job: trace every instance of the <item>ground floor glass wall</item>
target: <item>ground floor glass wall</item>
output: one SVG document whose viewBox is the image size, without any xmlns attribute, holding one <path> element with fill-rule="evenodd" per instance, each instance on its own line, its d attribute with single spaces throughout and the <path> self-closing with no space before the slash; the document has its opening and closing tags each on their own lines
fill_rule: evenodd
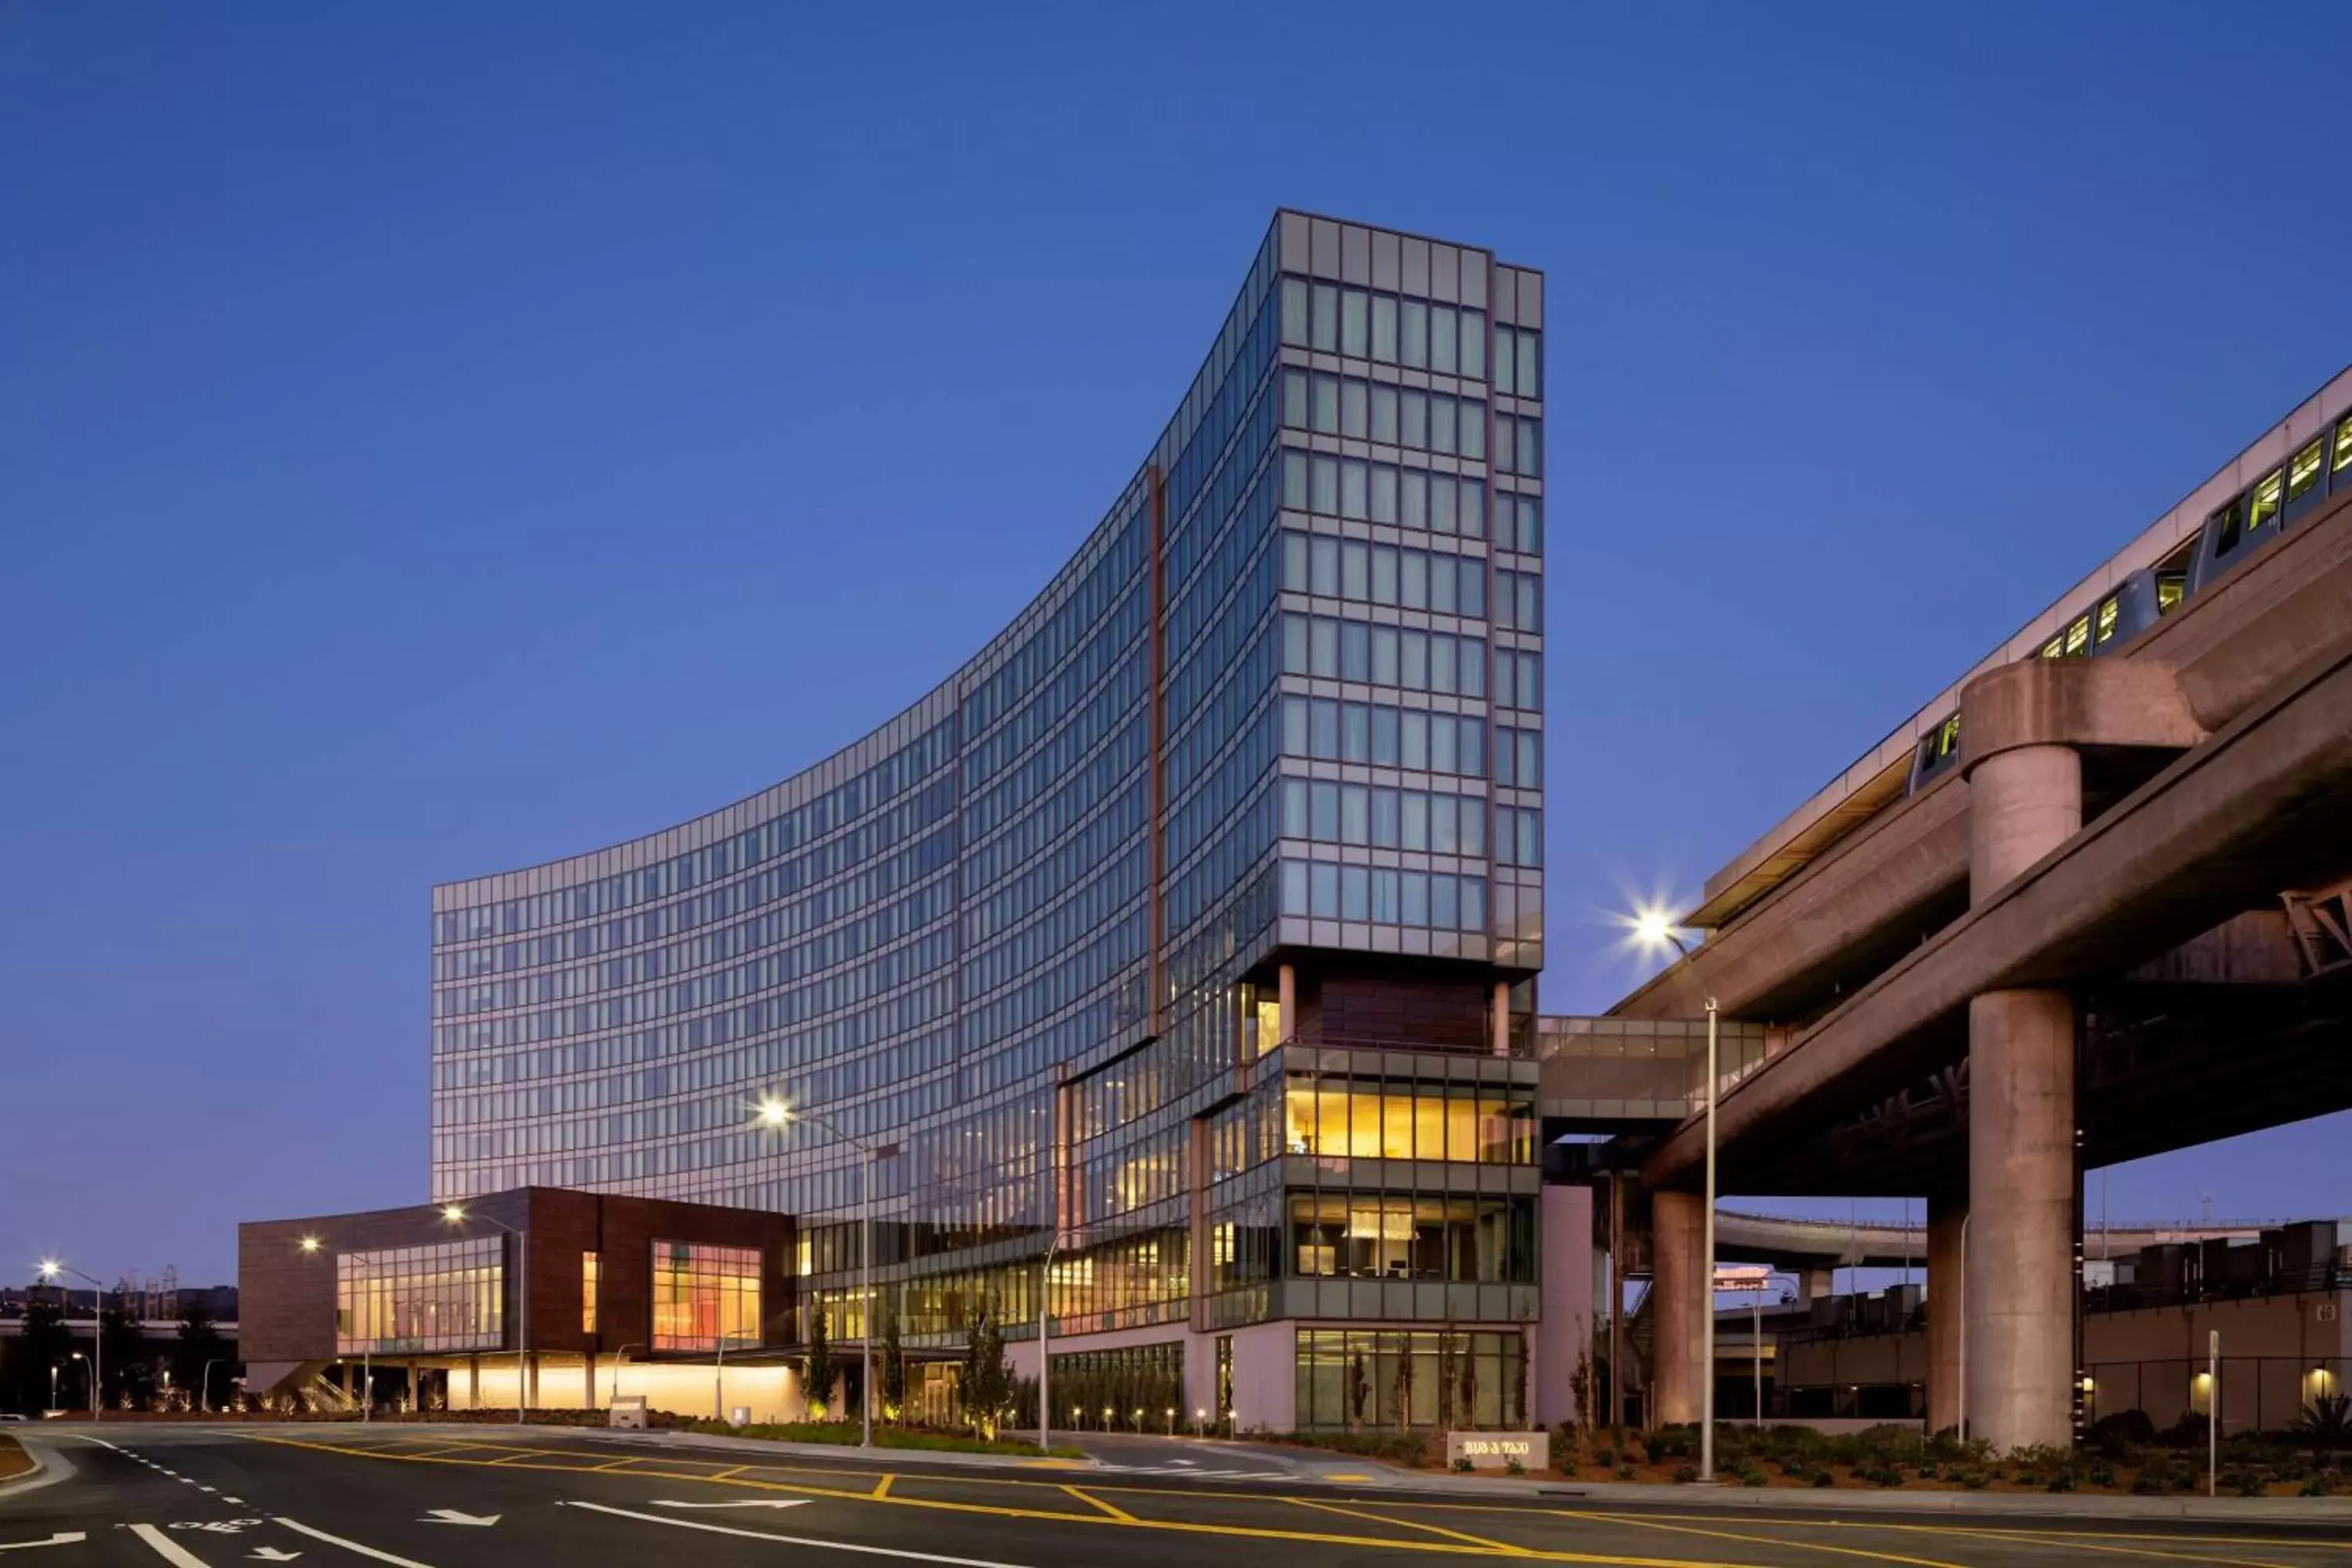
<svg viewBox="0 0 2352 1568">
<path fill-rule="evenodd" d="M 1442 1331 L 1301 1328 L 1297 1335 L 1296 1425 L 1301 1429 L 1385 1429 L 1430 1426 L 1512 1427 L 1525 1425 L 1527 1405 L 1525 1342 L 1518 1330 Z"/>
</svg>

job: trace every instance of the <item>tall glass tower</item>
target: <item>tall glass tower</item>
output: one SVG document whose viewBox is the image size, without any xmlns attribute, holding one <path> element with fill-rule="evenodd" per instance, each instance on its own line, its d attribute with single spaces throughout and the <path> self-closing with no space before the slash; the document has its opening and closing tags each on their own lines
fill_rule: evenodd
<svg viewBox="0 0 2352 1568">
<path fill-rule="evenodd" d="M 1286 211 L 1277 214 L 1199 372 L 1129 482 L 1051 584 L 973 660 L 866 738 L 755 796 L 623 845 L 434 889 L 433 1185 L 436 1201 L 535 1184 L 778 1209 L 800 1215 L 802 1293 L 839 1340 L 865 1331 L 856 1258 L 863 1143 L 873 1147 L 876 1300 L 912 1346 L 949 1344 L 982 1305 L 1027 1335 L 1050 1288 L 1056 1376 L 1108 1365 L 1176 1379 L 1187 1405 L 1270 1426 L 1342 1424 L 1360 1384 L 1375 1409 L 1463 1397 L 1496 1419 L 1515 1414 L 1537 1302 L 1531 984 L 1542 954 L 1543 278 L 1478 249 Z M 771 1098 L 814 1113 L 777 1130 L 754 1114 Z"/>
</svg>

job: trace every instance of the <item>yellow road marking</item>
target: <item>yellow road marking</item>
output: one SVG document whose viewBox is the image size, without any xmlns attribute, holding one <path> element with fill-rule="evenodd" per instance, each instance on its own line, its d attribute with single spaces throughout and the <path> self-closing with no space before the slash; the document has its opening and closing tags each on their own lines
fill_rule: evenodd
<svg viewBox="0 0 2352 1568">
<path fill-rule="evenodd" d="M 1095 1507 L 1112 1519 L 1129 1523 L 1136 1522 L 1136 1516 L 1121 1509 L 1102 1500 L 1074 1486 L 1065 1485 L 1061 1489 L 1072 1497 Z"/>
<path fill-rule="evenodd" d="M 1634 1515 L 1560 1510 L 1563 1516 L 1597 1519 L 1637 1527 L 1864 1558 L 1874 1562 L 1912 1565 L 1916 1568 L 1967 1568 L 1964 1564 L 1813 1542 L 1756 1535 L 1685 1524 L 1665 1523 Z M 1836 1524 L 1837 1521 L 1822 1521 L 1822 1524 Z"/>
<path fill-rule="evenodd" d="M 2034 1533 L 2017 1530 L 1984 1531 L 1954 1525 L 1945 1532 L 1956 1535 L 2023 1544 L 2063 1544 L 2071 1549 L 2117 1554 L 2143 1556 L 2207 1564 L 2227 1564 L 2233 1568 L 2288 1568 L 2285 1564 L 2242 1558 L 2196 1555 L 2157 1550 L 2151 1547 L 2103 1544 L 2075 1539 L 2059 1532 L 2044 1540 Z"/>
<path fill-rule="evenodd" d="M 723 1479 L 741 1473 L 754 1467 L 748 1465 L 739 1465 L 720 1469 L 708 1479 L 714 1480 Z"/>
<path fill-rule="evenodd" d="M 1038 1510 L 891 1495 L 876 1500 L 869 1491 L 851 1491 L 798 1482 L 777 1483 L 740 1477 L 715 1484 L 986 1516 L 1087 1524 L 1102 1527 L 1425 1552 L 1507 1556 L 1517 1560 L 1602 1565 L 1612 1568 L 1752 1568 L 1748 1565 L 1721 1562 L 1495 1547 L 1478 1548 L 1436 1541 L 1396 1540 L 1240 1525 L 1224 1525 Z M 253 1434 L 250 1440 L 358 1458 L 477 1468 L 529 1468 L 568 1474 L 580 1474 L 577 1467 L 522 1464 L 452 1458 L 419 1458 L 385 1452 Z M 711 1483 L 708 1474 L 642 1469 L 631 1473 L 650 1479 Z M 1265 1502 L 1265 1496 L 1245 1493 L 1226 1495 Z"/>
<path fill-rule="evenodd" d="M 1287 1495 L 1281 1500 L 1321 1511 L 1382 1523 L 1401 1528 L 1420 1530 L 1462 1542 L 1498 1553 L 1516 1556 L 1530 1554 L 1528 1549 L 1415 1521 L 1390 1518 L 1382 1515 Z"/>
<path fill-rule="evenodd" d="M 870 1495 L 874 1500 L 881 1500 L 887 1497 L 891 1487 L 896 1478 L 894 1474 L 884 1474 L 877 1483 Z M 713 1479 L 720 1479 L 714 1476 Z"/>
</svg>

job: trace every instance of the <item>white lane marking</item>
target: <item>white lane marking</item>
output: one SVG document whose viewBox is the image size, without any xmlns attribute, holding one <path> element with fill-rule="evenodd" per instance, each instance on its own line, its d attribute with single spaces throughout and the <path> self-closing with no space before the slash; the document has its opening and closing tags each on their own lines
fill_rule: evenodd
<svg viewBox="0 0 2352 1568">
<path fill-rule="evenodd" d="M 200 1486 L 199 1490 L 208 1493 L 216 1493 L 217 1489 L 210 1486 Z"/>
<path fill-rule="evenodd" d="M 570 1500 L 559 1504 L 670 1526 L 823 1550 L 950 1565 L 954 1568 L 1023 1568 L 1023 1565 L 817 1538 L 805 1538 L 646 1513 L 591 1502 Z"/>
<path fill-rule="evenodd" d="M 453 1525 L 485 1527 L 496 1525 L 503 1515 L 497 1514 L 479 1516 L 467 1514 L 458 1510 L 445 1508 L 427 1510 L 429 1517 L 420 1519 L 417 1522 L 431 1522 Z"/>
<path fill-rule="evenodd" d="M 297 1532 L 345 1549 L 355 1553 L 396 1565 L 396 1568 L 430 1568 L 430 1566 L 318 1530 L 292 1519 L 279 1516 L 274 1521 Z"/>
<path fill-rule="evenodd" d="M 708 1502 L 696 1502 L 669 1500 L 654 1500 L 656 1506 L 698 1510 L 750 1508 L 779 1510 L 803 1506 L 812 1500 L 803 1498 L 790 1500 L 759 1500 Z"/>
<path fill-rule="evenodd" d="M 244 1500 L 236 1497 L 223 1496 L 221 1500 L 226 1503 L 240 1506 L 244 1506 Z"/>
<path fill-rule="evenodd" d="M 289 1552 L 268 1546 L 265 1546 L 256 1550 L 250 1556 L 255 1559 L 271 1562 L 289 1562 L 299 1557 L 302 1553 L 299 1551 Z"/>
<path fill-rule="evenodd" d="M 0 1543 L 0 1552 L 11 1551 L 47 1546 L 76 1543 L 86 1540 L 86 1533 L 79 1531 L 60 1531 L 45 1540 Z"/>
<path fill-rule="evenodd" d="M 130 1526 L 132 1534 L 176 1568 L 208 1568 L 207 1564 L 151 1524 L 139 1523 Z"/>
</svg>

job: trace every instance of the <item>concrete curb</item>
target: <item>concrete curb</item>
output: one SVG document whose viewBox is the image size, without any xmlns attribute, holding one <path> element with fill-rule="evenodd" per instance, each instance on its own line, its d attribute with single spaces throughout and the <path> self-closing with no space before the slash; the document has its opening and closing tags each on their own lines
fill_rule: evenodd
<svg viewBox="0 0 2352 1568">
<path fill-rule="evenodd" d="M 34 1467 L 29 1472 L 0 1480 L 0 1500 L 56 1484 L 70 1478 L 76 1471 L 71 1463 L 45 1443 L 12 1432 Z"/>
</svg>

